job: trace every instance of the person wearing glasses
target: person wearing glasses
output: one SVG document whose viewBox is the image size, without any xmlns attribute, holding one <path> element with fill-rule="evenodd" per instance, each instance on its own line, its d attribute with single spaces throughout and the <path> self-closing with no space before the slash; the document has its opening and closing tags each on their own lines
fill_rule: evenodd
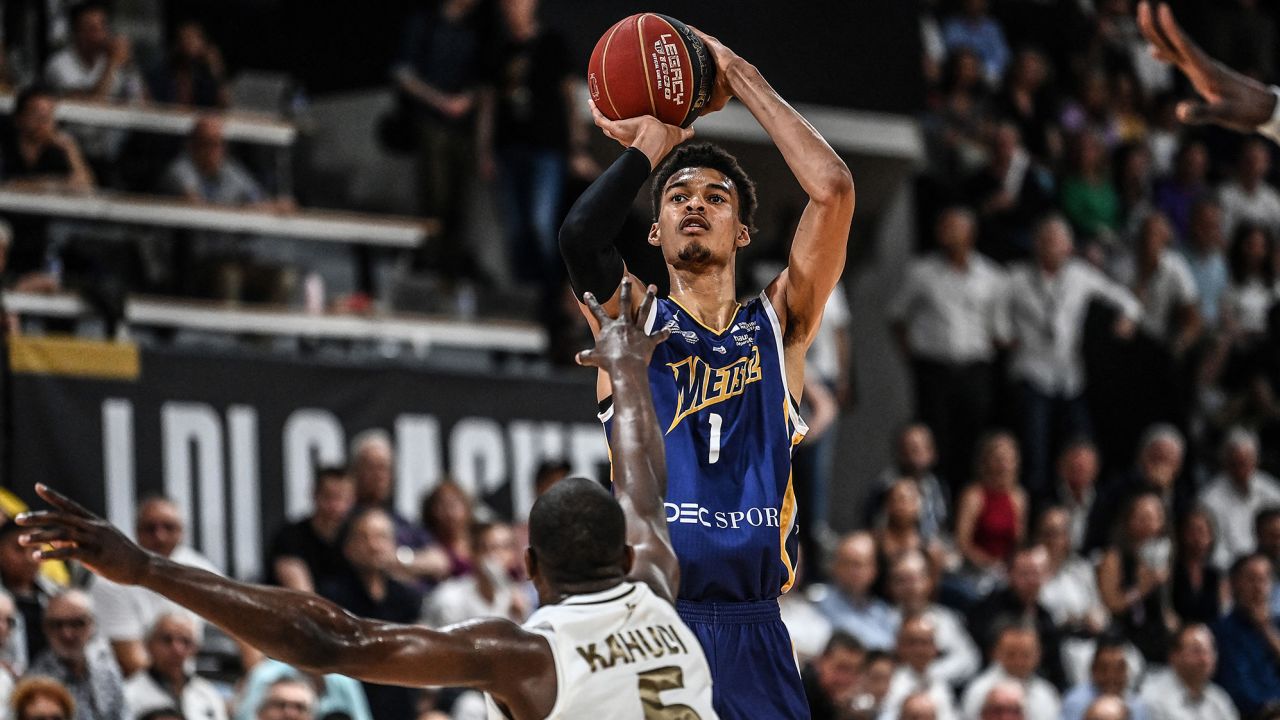
<svg viewBox="0 0 1280 720">
<path fill-rule="evenodd" d="M 73 589 L 61 592 L 50 599 L 43 618 L 43 626 L 50 647 L 35 658 L 27 673 L 31 676 L 46 676 L 61 682 L 72 693 L 76 707 L 74 720 L 120 720 L 127 715 L 122 677 L 113 657 L 103 649 L 89 648 L 96 628 L 90 597 L 82 591 Z"/>
<path fill-rule="evenodd" d="M 42 676 L 34 676 L 23 679 L 15 688 L 9 704 L 12 712 L 8 715 L 15 720 L 71 720 L 75 712 L 76 704 L 69 690 L 61 683 L 54 679 Z"/>
<path fill-rule="evenodd" d="M 316 701 L 315 691 L 310 684 L 298 678 L 289 677 L 278 680 L 269 687 L 266 696 L 259 705 L 256 716 L 257 720 L 313 720 Z"/>
<path fill-rule="evenodd" d="M 227 720 L 226 702 L 213 684 L 188 670 L 200 647 L 197 636 L 195 620 L 187 613 L 167 613 L 160 616 L 149 629 L 146 638 L 146 650 L 152 661 L 150 668 L 136 673 L 125 682 L 124 691 L 127 704 L 134 718 L 141 720 L 153 709 L 180 707 L 185 717 L 204 720 Z"/>
</svg>

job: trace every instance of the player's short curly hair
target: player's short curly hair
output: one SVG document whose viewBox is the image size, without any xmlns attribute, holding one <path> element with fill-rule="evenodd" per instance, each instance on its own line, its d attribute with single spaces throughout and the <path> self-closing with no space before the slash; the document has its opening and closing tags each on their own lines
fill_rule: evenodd
<svg viewBox="0 0 1280 720">
<path fill-rule="evenodd" d="M 584 478 L 567 478 L 555 484 L 535 502 L 529 516 L 529 543 L 536 555 L 541 571 L 555 583 L 578 583 L 606 579 L 624 568 L 626 521 L 620 506 L 613 496 L 598 483 Z"/>
<path fill-rule="evenodd" d="M 738 219 L 751 232 L 755 232 L 754 217 L 757 206 L 756 186 L 732 154 L 720 147 L 710 143 L 683 144 L 672 151 L 659 166 L 653 178 L 652 191 L 652 208 L 655 223 L 660 213 L 664 188 L 672 176 L 685 168 L 705 168 L 717 170 L 723 174 L 733 183 L 738 195 Z"/>
</svg>

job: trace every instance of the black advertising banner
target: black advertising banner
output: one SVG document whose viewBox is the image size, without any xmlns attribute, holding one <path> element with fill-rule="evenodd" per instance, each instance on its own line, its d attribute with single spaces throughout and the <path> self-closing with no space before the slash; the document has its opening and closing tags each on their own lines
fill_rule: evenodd
<svg viewBox="0 0 1280 720">
<path fill-rule="evenodd" d="M 374 427 L 390 432 L 395 445 L 396 506 L 405 516 L 418 518 L 421 496 L 450 476 L 470 492 L 523 519 L 533 501 L 533 471 L 546 458 L 570 460 L 576 473 L 598 478 L 607 472 L 607 446 L 595 416 L 594 385 L 590 373 L 551 378 L 449 373 L 396 365 L 356 364 L 170 349 L 137 349 L 132 346 L 68 340 L 15 340 L 10 348 L 12 433 L 11 487 L 30 502 L 35 481 L 65 489 L 130 532 L 137 499 L 160 492 L 177 501 L 188 520 L 188 540 L 222 568 L 239 577 L 252 578 L 259 573 L 265 540 L 284 519 L 304 515 L 310 507 L 311 479 L 316 466 L 345 462 L 351 437 Z"/>
</svg>

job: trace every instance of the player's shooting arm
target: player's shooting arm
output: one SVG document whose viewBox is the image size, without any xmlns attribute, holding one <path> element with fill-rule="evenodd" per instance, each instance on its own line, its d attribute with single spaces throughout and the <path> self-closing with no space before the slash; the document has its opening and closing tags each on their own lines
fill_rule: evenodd
<svg viewBox="0 0 1280 720">
<path fill-rule="evenodd" d="M 788 266 L 770 292 L 771 299 L 781 300 L 776 309 L 783 313 L 788 345 L 798 342 L 806 349 L 818 325 L 826 302 L 843 271 L 851 221 L 855 205 L 854 181 L 848 167 L 815 129 L 771 87 L 758 70 L 712 37 L 699 32 L 714 56 L 717 68 L 717 90 L 711 106 L 722 105 L 729 95 L 738 97 L 769 135 L 809 199 L 798 225 L 789 255 Z"/>
<path fill-rule="evenodd" d="M 545 642 L 506 620 L 479 621 L 442 631 L 357 618 L 329 601 L 312 594 L 239 582 L 146 552 L 105 521 L 47 487 L 37 485 L 37 491 L 55 509 L 24 514 L 18 522 L 31 530 L 22 539 L 28 547 L 54 546 L 40 552 L 44 559 L 77 559 L 99 575 L 119 583 L 142 586 L 176 602 L 281 661 L 315 673 L 338 673 L 377 683 L 412 686 L 438 685 L 475 687 L 505 698 L 521 673 L 544 672 L 552 661 Z"/>
<path fill-rule="evenodd" d="M 656 291 L 651 285 L 633 321 L 631 310 L 632 281 L 623 279 L 619 293 L 619 317 L 612 320 L 590 294 L 583 299 L 601 327 L 595 349 L 579 354 L 579 363 L 605 369 L 612 383 L 614 415 L 611 448 L 615 494 L 626 516 L 627 542 L 636 553 L 629 579 L 646 583 L 661 597 L 673 602 L 678 588 L 680 568 L 668 534 L 664 502 L 667 485 L 664 444 L 655 411 L 647 376 L 648 364 L 654 348 L 669 336 L 667 329 L 649 337 L 644 333 L 644 324 Z"/>
</svg>

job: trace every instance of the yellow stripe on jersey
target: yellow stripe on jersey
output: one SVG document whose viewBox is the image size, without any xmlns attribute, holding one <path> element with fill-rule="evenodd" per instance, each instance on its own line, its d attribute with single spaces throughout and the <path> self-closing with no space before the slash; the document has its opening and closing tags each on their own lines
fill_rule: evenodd
<svg viewBox="0 0 1280 720">
<path fill-rule="evenodd" d="M 781 510 L 780 525 L 780 539 L 781 559 L 787 570 L 787 579 L 781 589 L 782 594 L 788 592 L 795 582 L 795 567 L 786 548 L 787 537 L 792 526 L 796 515 L 796 503 L 792 478 L 792 474 L 789 470 L 788 481 Z"/>
<path fill-rule="evenodd" d="M 702 327 L 718 336 L 724 334 L 733 324 L 738 314 L 742 307 L 740 303 L 735 303 L 735 308 L 730 318 L 729 323 L 724 328 L 717 330 L 705 324 L 692 312 L 673 297 L 668 297 L 670 301 L 685 311 L 689 318 Z M 781 352 L 781 347 L 778 351 Z"/>
</svg>

